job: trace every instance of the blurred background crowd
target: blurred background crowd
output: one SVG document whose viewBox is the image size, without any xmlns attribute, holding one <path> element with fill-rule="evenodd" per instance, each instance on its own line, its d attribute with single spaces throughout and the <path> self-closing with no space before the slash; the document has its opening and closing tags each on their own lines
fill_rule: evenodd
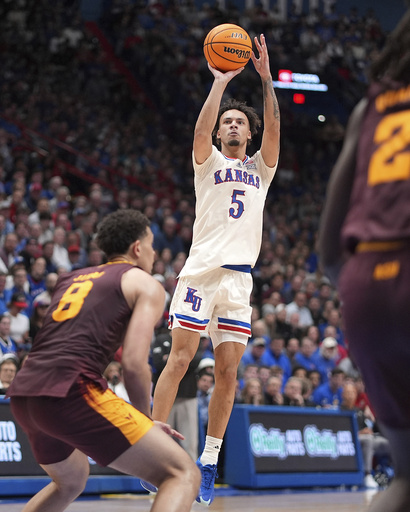
<svg viewBox="0 0 410 512">
<path fill-rule="evenodd" d="M 343 8 L 338 1 L 288 2 L 286 14 L 278 6 L 284 2 L 246 2 L 240 9 L 237 2 L 195 2 L 191 0 L 107 0 L 99 3 L 98 16 L 85 16 L 87 2 L 76 0 L 32 0 L 4 0 L 0 6 L 0 347 L 2 353 L 0 382 L 3 393 L 27 355 L 44 318 L 57 277 L 63 272 L 105 262 L 93 239 L 101 217 L 119 208 L 138 208 L 150 218 L 157 255 L 153 273 L 167 291 L 167 302 L 152 345 L 153 383 L 163 369 L 172 342 L 167 329 L 168 306 L 191 243 L 195 206 L 191 157 L 193 128 L 213 78 L 206 65 L 201 46 L 208 30 L 223 22 L 237 23 L 253 37 L 264 32 L 269 50 L 274 81 L 281 69 L 318 76 L 329 92 L 305 92 L 296 104 L 292 91 L 276 89 L 281 112 L 281 151 L 278 169 L 267 199 L 261 253 L 254 270 L 252 337 L 239 369 L 237 402 L 255 404 L 342 407 L 345 382 L 354 384 L 356 395 L 353 405 L 363 411 L 373 427 L 374 420 L 357 367 L 350 358 L 343 327 L 343 314 L 337 293 L 323 273 L 316 252 L 317 231 L 328 178 L 342 145 L 348 114 L 367 89 L 366 67 L 385 42 L 388 33 L 373 9 Z M 180 386 L 179 399 L 199 400 L 198 439 L 192 446 L 194 460 L 207 419 L 206 412 L 213 383 L 213 357 L 211 341 L 204 335 L 198 353 Z M 262 114 L 260 80 L 251 63 L 230 84 L 226 93 L 246 102 Z M 121 393 L 121 364 L 116 360 L 105 373 L 112 387 Z M 259 148 L 260 140 L 256 136 L 248 154 Z"/>
</svg>

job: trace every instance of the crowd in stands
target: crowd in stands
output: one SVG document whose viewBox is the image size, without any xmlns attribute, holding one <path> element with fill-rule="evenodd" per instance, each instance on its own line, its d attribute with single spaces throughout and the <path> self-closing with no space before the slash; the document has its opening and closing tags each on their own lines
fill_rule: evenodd
<svg viewBox="0 0 410 512">
<path fill-rule="evenodd" d="M 104 256 L 93 241 L 100 218 L 118 208 L 139 208 L 150 218 L 157 255 L 153 273 L 167 291 L 167 303 L 155 337 L 166 333 L 168 306 L 191 243 L 195 207 L 191 158 L 193 126 L 212 80 L 201 49 L 206 33 L 217 24 L 229 21 L 244 27 L 252 37 L 263 32 L 269 47 L 272 70 L 291 67 L 307 73 L 320 73 L 348 114 L 367 86 L 366 66 L 384 42 L 386 36 L 373 12 L 350 11 L 349 16 L 338 14 L 336 1 L 331 9 L 306 12 L 291 11 L 286 22 L 260 4 L 244 12 L 229 4 L 229 13 L 211 2 L 198 10 L 192 1 L 107 1 L 99 23 L 87 23 L 80 17 L 79 0 L 54 0 L 52 8 L 46 0 L 16 0 L 0 3 L 0 57 L 3 65 L 0 80 L 0 351 L 3 355 L 0 366 L 0 387 L 6 388 L 26 356 L 44 318 L 58 275 L 71 270 L 104 263 Z M 293 109 L 288 96 L 277 91 L 281 112 L 281 154 L 277 173 L 267 199 L 261 255 L 254 269 L 252 337 L 239 369 L 237 402 L 251 404 L 341 407 L 345 382 L 355 382 L 358 390 L 357 408 L 370 410 L 357 369 L 349 355 L 338 294 L 321 270 L 316 251 L 316 239 L 327 179 L 343 142 L 345 119 L 332 118 L 322 125 Z M 212 365 L 213 353 L 209 338 L 203 337 L 189 396 L 198 394 L 202 427 L 206 426 L 206 410 L 213 383 Z M 230 85 L 233 97 L 246 101 L 261 114 L 259 78 L 249 65 Z M 121 370 L 117 362 L 106 375 L 114 388 L 121 381 Z M 81 173 L 69 174 L 69 165 Z"/>
</svg>

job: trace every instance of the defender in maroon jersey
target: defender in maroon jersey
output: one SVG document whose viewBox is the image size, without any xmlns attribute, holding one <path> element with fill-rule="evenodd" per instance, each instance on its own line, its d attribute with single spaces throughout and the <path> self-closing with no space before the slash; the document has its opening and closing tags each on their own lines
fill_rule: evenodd
<svg viewBox="0 0 410 512">
<path fill-rule="evenodd" d="M 350 351 L 362 374 L 370 400 L 383 431 L 389 440 L 394 463 L 395 477 L 389 488 L 374 499 L 370 507 L 371 512 L 402 512 L 410 509 L 410 410 L 408 397 L 410 358 L 410 30 L 410 11 L 408 11 L 390 37 L 385 48 L 371 68 L 371 83 L 367 97 L 358 104 L 349 121 L 344 145 L 329 182 L 326 205 L 322 218 L 319 241 L 322 261 L 329 276 L 338 285 L 343 305 L 343 314 Z"/>
<path fill-rule="evenodd" d="M 154 258 L 153 237 L 147 217 L 135 210 L 119 210 L 103 219 L 98 231 L 97 242 L 108 258 L 108 263 L 97 267 L 89 267 L 62 275 L 57 283 L 44 324 L 35 339 L 29 357 L 8 391 L 14 416 L 28 435 L 36 459 L 52 479 L 51 483 L 30 500 L 22 511 L 41 512 L 45 510 L 62 511 L 83 491 L 89 472 L 88 455 L 100 464 L 153 482 L 159 488 L 151 511 L 189 511 L 199 489 L 200 473 L 190 456 L 166 434 L 179 435 L 167 425 L 159 422 L 157 427 L 151 419 L 150 402 L 151 372 L 147 361 L 154 327 L 163 311 L 165 297 L 163 288 L 150 274 Z M 120 399 L 108 388 L 102 373 L 121 344 L 125 384 L 132 404 Z"/>
</svg>

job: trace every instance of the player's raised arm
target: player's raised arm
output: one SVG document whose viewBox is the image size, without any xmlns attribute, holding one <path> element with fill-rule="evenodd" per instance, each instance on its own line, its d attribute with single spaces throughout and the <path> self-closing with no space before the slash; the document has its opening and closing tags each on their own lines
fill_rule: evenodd
<svg viewBox="0 0 410 512">
<path fill-rule="evenodd" d="M 268 51 L 264 35 L 262 34 L 259 42 L 257 37 L 255 37 L 255 44 L 259 54 L 258 59 L 253 52 L 251 58 L 256 70 L 259 74 L 261 78 L 263 91 L 264 127 L 261 148 L 261 155 L 266 165 L 273 168 L 277 162 L 279 154 L 280 132 L 280 115 L 279 106 L 273 86 L 272 78 L 270 70 L 269 57 Z"/>
<path fill-rule="evenodd" d="M 202 164 L 210 155 L 212 151 L 212 133 L 216 123 L 221 100 L 226 87 L 230 80 L 240 73 L 243 69 L 243 67 L 236 70 L 223 73 L 213 68 L 208 63 L 208 66 L 214 77 L 214 81 L 212 87 L 199 115 L 195 126 L 194 135 L 193 148 L 195 160 L 198 164 Z"/>
</svg>

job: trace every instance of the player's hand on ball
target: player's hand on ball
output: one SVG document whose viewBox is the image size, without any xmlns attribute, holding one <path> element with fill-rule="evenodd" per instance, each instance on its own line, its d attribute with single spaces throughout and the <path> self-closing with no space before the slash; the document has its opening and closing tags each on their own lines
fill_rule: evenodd
<svg viewBox="0 0 410 512">
<path fill-rule="evenodd" d="M 237 75 L 241 72 L 243 71 L 244 67 L 242 67 L 232 71 L 222 72 L 214 68 L 208 63 L 208 67 L 216 79 L 220 79 L 228 82 Z"/>
</svg>

